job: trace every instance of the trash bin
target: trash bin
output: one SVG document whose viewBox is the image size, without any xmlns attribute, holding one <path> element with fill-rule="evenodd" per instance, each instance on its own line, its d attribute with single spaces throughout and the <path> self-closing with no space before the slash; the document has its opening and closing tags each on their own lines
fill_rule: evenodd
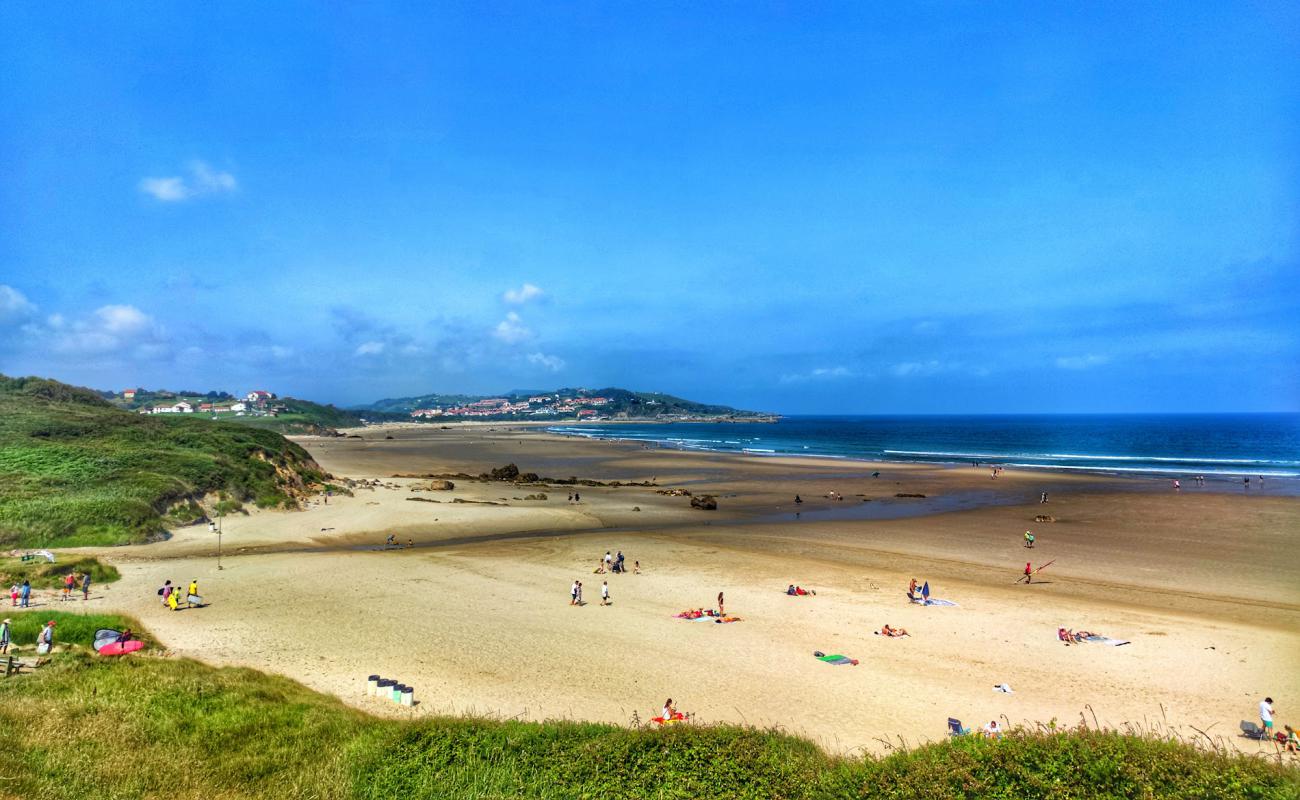
<svg viewBox="0 0 1300 800">
<path fill-rule="evenodd" d="M 404 686 L 401 698 L 401 705 L 408 707 L 413 707 L 413 687 L 409 686 Z"/>
<path fill-rule="evenodd" d="M 369 675 L 367 683 L 367 694 L 372 695 L 376 694 L 378 683 L 380 679 L 380 675 Z"/>
</svg>

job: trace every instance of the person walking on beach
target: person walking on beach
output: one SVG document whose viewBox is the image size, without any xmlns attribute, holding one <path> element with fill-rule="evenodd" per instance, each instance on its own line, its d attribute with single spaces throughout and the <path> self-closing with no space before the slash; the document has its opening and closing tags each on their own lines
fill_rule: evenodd
<svg viewBox="0 0 1300 800">
<path fill-rule="evenodd" d="M 608 582 L 604 581 L 602 584 L 601 593 L 601 605 L 603 606 L 611 604 L 610 603 Z"/>
<path fill-rule="evenodd" d="M 29 580 L 25 579 L 24 580 L 20 588 L 20 599 L 19 608 L 25 608 L 29 607 L 31 588 Z"/>
<path fill-rule="evenodd" d="M 11 619 L 7 618 L 0 622 L 0 654 L 7 654 L 11 639 L 10 627 L 11 625 Z"/>
<path fill-rule="evenodd" d="M 721 616 L 725 615 L 724 604 L 724 594 L 721 590 L 718 594 L 717 599 L 719 615 Z"/>
<path fill-rule="evenodd" d="M 1033 574 L 1031 563 L 1027 562 L 1024 570 L 1024 574 L 1023 579 L 1027 584 L 1031 583 L 1032 574 Z"/>
<path fill-rule="evenodd" d="M 81 586 L 83 597 L 83 601 L 88 601 L 91 582 L 91 576 L 89 572 L 83 574 Z"/>
<path fill-rule="evenodd" d="M 610 551 L 607 551 L 603 559 L 605 570 L 609 571 L 612 566 L 613 557 Z"/>
<path fill-rule="evenodd" d="M 62 592 L 61 601 L 68 601 L 70 598 L 70 594 L 76 583 L 76 577 L 74 573 L 69 572 L 64 578 L 64 583 Z"/>
<path fill-rule="evenodd" d="M 1040 498 L 1040 504 L 1044 504 L 1048 503 L 1048 492 L 1042 492 Z"/>
<path fill-rule="evenodd" d="M 167 605 L 169 597 L 172 591 L 171 581 L 167 580 L 164 584 L 158 591 L 158 595 L 162 598 L 161 602 L 165 607 Z"/>
<path fill-rule="evenodd" d="M 619 551 L 616 556 L 616 560 L 618 567 L 618 572 L 622 573 L 626 572 L 625 568 L 624 563 L 625 558 L 623 553 Z"/>
<path fill-rule="evenodd" d="M 197 579 L 193 579 L 188 587 L 187 596 L 187 606 L 192 606 L 196 599 L 200 597 Z"/>
<path fill-rule="evenodd" d="M 583 586 L 581 581 L 577 581 L 577 601 L 580 606 L 584 604 L 583 597 Z"/>
<path fill-rule="evenodd" d="M 1259 714 L 1265 733 L 1271 736 L 1273 731 L 1273 718 L 1274 710 L 1272 706 L 1273 700 L 1271 697 L 1266 697 L 1259 705 Z"/>
<path fill-rule="evenodd" d="M 1033 548 L 1035 541 L 1035 537 L 1030 531 L 1026 531 L 1024 535 L 1024 546 L 1027 548 Z"/>
<path fill-rule="evenodd" d="M 580 493 L 575 491 L 574 494 L 574 502 L 576 503 L 580 503 Z"/>
<path fill-rule="evenodd" d="M 1180 480 L 1174 478 L 1173 483 L 1173 487 L 1175 491 L 1181 490 L 1181 485 Z"/>
<path fill-rule="evenodd" d="M 577 605 L 579 593 L 579 583 L 575 580 L 571 587 L 571 606 Z"/>
<path fill-rule="evenodd" d="M 11 586 L 10 592 L 11 598 L 11 607 L 18 607 L 19 587 L 17 583 L 16 583 Z"/>
</svg>

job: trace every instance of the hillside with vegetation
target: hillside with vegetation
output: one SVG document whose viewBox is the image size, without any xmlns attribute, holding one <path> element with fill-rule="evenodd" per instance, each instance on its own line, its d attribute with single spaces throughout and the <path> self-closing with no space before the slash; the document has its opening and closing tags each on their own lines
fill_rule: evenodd
<svg viewBox="0 0 1300 800">
<path fill-rule="evenodd" d="M 527 404 L 529 408 L 507 413 L 480 413 L 475 415 L 499 419 L 551 418 L 555 419 L 576 418 L 579 410 L 587 410 L 603 418 L 652 420 L 659 419 L 728 419 L 761 420 L 770 419 L 773 415 L 721 405 L 701 403 L 662 393 L 635 391 L 613 387 L 600 389 L 515 390 L 499 395 L 430 394 L 412 397 L 383 399 L 356 409 L 363 412 L 384 412 L 392 414 L 406 414 L 421 409 L 436 409 L 446 411 L 469 408 L 490 400 L 506 400 L 513 404 Z"/>
<path fill-rule="evenodd" d="M 43 619 L 57 618 L 57 641 L 73 646 L 30 674 L 0 679 L 0 729 L 14 733 L 0 750 L 0 795 L 58 800 L 161 798 L 329 798 L 367 800 L 394 798 L 594 798 L 662 800 L 697 798 L 872 798 L 944 800 L 963 798 L 1294 798 L 1300 795 L 1297 769 L 1268 759 L 1231 753 L 1227 748 L 1194 747 L 1175 738 L 1091 730 L 1013 730 L 996 740 L 968 736 L 895 751 L 886 756 L 832 757 L 807 740 L 770 730 L 686 724 L 663 729 L 571 722 L 517 722 L 418 715 L 408 719 L 373 716 L 290 680 L 242 668 L 216 668 L 189 660 L 158 657 L 146 632 L 147 657 L 97 658 L 87 649 L 96 627 L 141 631 L 137 622 L 119 617 L 53 613 L 18 615 L 13 642 L 20 655 L 29 656 Z M 377 709 L 392 707 L 379 699 L 368 700 Z"/>
<path fill-rule="evenodd" d="M 197 501 L 221 497 L 229 509 L 248 502 L 263 507 L 294 507 L 301 496 L 326 477 L 305 450 L 272 431 L 185 415 L 144 415 L 117 409 L 96 392 L 40 378 L 12 378 L 0 375 L 0 547 L 111 545 L 145 541 L 161 535 L 168 526 L 200 520 L 205 513 Z"/>
</svg>

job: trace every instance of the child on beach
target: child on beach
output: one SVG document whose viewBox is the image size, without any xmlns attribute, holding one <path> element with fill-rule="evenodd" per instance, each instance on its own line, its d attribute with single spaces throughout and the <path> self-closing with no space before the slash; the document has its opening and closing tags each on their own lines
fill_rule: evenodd
<svg viewBox="0 0 1300 800">
<path fill-rule="evenodd" d="M 724 607 L 724 593 L 720 591 L 717 597 L 718 608 L 718 612 L 719 616 L 723 616 L 725 614 Z"/>
<path fill-rule="evenodd" d="M 11 598 L 11 606 L 15 608 L 18 604 L 19 587 L 16 583 L 11 586 L 10 592 Z"/>
<path fill-rule="evenodd" d="M 634 562 L 634 574 L 640 574 L 641 570 L 639 564 L 639 559 Z"/>
<path fill-rule="evenodd" d="M 1025 544 L 1023 545 L 1027 548 L 1031 548 L 1034 546 L 1035 538 L 1033 534 L 1029 531 L 1026 531 L 1024 535 Z"/>
<path fill-rule="evenodd" d="M 1023 579 L 1027 584 L 1031 583 L 1032 574 L 1033 574 L 1031 563 L 1027 561 L 1024 571 L 1024 575 Z"/>
<path fill-rule="evenodd" d="M 610 603 L 608 581 L 602 582 L 601 595 L 601 605 L 603 606 L 611 604 Z"/>
<path fill-rule="evenodd" d="M 579 583 L 575 580 L 571 587 L 571 601 L 570 605 L 577 605 L 579 593 Z"/>
</svg>

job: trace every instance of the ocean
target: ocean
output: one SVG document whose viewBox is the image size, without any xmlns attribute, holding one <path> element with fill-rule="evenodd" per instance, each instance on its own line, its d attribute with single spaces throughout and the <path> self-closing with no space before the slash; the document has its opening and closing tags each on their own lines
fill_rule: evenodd
<svg viewBox="0 0 1300 800">
<path fill-rule="evenodd" d="M 642 441 L 654 446 L 774 456 L 808 456 L 845 459 L 967 465 L 977 462 L 1015 468 L 1176 477 L 1203 476 L 1225 478 L 1300 478 L 1300 413 L 1273 414 L 911 416 L 790 416 L 773 423 L 632 423 L 557 425 L 547 429 L 555 433 L 591 438 Z"/>
</svg>

